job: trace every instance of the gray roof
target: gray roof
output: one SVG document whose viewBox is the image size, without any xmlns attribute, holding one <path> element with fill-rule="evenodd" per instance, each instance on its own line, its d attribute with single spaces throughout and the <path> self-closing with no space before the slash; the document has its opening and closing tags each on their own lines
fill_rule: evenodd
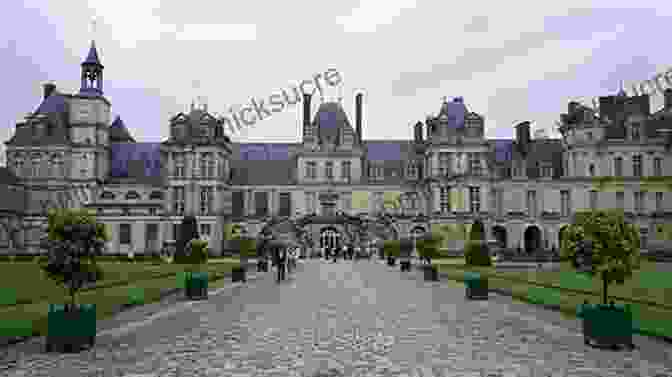
<svg viewBox="0 0 672 377">
<path fill-rule="evenodd" d="M 231 183 L 234 185 L 290 185 L 296 183 L 295 176 L 295 160 L 231 160 Z"/>
<path fill-rule="evenodd" d="M 120 116 L 117 116 L 110 126 L 109 129 L 109 139 L 111 143 L 122 142 L 135 142 L 135 140 L 130 134 L 123 121 Z"/>
</svg>

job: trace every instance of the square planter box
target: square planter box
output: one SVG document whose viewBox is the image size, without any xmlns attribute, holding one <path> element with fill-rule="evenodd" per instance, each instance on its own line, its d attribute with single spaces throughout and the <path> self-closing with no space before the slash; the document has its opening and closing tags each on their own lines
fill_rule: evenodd
<svg viewBox="0 0 672 377">
<path fill-rule="evenodd" d="M 246 271 L 244 267 L 234 267 L 232 270 L 232 281 L 235 282 L 246 282 Z"/>
<path fill-rule="evenodd" d="M 87 345 L 92 348 L 95 344 L 96 330 L 96 309 L 95 304 L 82 304 L 77 306 L 73 311 L 65 312 L 65 305 L 57 305 L 49 304 L 48 320 L 48 325 L 46 341 L 46 351 L 50 352 L 55 348 L 68 352 L 81 350 L 83 346 Z"/>
<path fill-rule="evenodd" d="M 487 279 L 480 276 L 480 274 L 474 273 L 465 273 L 464 279 L 466 290 L 465 295 L 467 299 L 488 299 L 488 284 Z"/>
<path fill-rule="evenodd" d="M 434 266 L 424 266 L 423 272 L 425 281 L 438 281 L 438 271 L 436 267 Z"/>
<path fill-rule="evenodd" d="M 257 271 L 260 272 L 268 272 L 268 262 L 263 260 L 257 262 Z"/>
<path fill-rule="evenodd" d="M 617 350 L 621 346 L 625 346 L 632 349 L 635 347 L 632 341 L 632 313 L 630 305 L 605 305 L 601 304 L 595 305 L 584 303 L 579 308 L 578 315 L 582 320 L 584 343 L 591 346 L 612 348 Z"/>
<path fill-rule="evenodd" d="M 208 272 L 192 272 L 186 274 L 185 289 L 185 294 L 188 299 L 206 299 L 208 296 Z"/>
<path fill-rule="evenodd" d="M 407 260 L 400 262 L 400 267 L 401 271 L 410 271 L 411 269 L 411 262 Z"/>
<path fill-rule="evenodd" d="M 396 259 L 393 257 L 388 257 L 387 260 L 387 265 L 390 266 L 394 266 L 396 263 Z"/>
</svg>

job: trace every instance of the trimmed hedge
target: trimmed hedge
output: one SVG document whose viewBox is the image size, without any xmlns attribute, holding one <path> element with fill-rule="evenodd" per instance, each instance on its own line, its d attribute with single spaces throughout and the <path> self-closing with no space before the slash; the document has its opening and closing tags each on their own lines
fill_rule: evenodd
<svg viewBox="0 0 672 377">
<path fill-rule="evenodd" d="M 465 264 L 472 266 L 491 266 L 492 262 L 487 245 L 479 241 L 471 241 L 466 244 L 465 250 Z"/>
</svg>

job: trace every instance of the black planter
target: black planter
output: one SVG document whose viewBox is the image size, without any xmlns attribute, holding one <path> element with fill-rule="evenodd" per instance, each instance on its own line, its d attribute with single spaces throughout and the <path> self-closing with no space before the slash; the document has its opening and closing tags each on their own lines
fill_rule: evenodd
<svg viewBox="0 0 672 377">
<path fill-rule="evenodd" d="M 245 268 L 241 267 L 234 267 L 232 270 L 232 281 L 235 282 L 246 282 L 246 272 Z"/>
<path fill-rule="evenodd" d="M 476 273 L 466 273 L 464 277 L 464 281 L 466 289 L 465 293 L 465 297 L 472 300 L 476 299 L 483 300 L 488 300 L 488 282 L 486 278 L 481 277 L 481 275 Z"/>
<path fill-rule="evenodd" d="M 387 261 L 387 265 L 390 266 L 394 266 L 396 263 L 396 259 L 394 257 L 388 256 Z"/>
<path fill-rule="evenodd" d="M 48 327 L 46 341 L 46 351 L 50 352 L 54 349 L 67 352 L 78 352 L 86 346 L 93 347 L 95 343 L 96 329 L 96 309 L 95 305 L 90 304 L 86 305 L 79 305 L 69 311 L 65 311 L 64 305 L 50 305 L 48 315 Z"/>
<path fill-rule="evenodd" d="M 586 345 L 602 348 L 610 348 L 616 350 L 624 346 L 634 350 L 635 346 L 632 342 L 632 312 L 629 305 L 594 305 L 584 303 L 580 307 L 578 315 L 582 318 L 582 322 L 584 341 Z"/>
<path fill-rule="evenodd" d="M 438 281 L 438 271 L 436 267 L 434 266 L 424 266 L 424 271 L 423 269 L 424 276 L 424 280 L 427 281 Z"/>
<path fill-rule="evenodd" d="M 400 262 L 400 267 L 401 271 L 410 271 L 411 269 L 411 262 L 406 260 Z"/>
<path fill-rule="evenodd" d="M 188 273 L 186 278 L 185 285 L 185 294 L 188 299 L 194 300 L 207 299 L 208 295 L 208 276 L 207 272 L 197 272 L 195 273 Z"/>
<path fill-rule="evenodd" d="M 268 262 L 263 260 L 261 260 L 257 262 L 257 271 L 260 272 L 268 272 Z"/>
</svg>

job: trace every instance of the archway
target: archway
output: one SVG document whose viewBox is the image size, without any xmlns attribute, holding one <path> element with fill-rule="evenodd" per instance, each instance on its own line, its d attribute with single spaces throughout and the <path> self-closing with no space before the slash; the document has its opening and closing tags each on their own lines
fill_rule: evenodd
<svg viewBox="0 0 672 377">
<path fill-rule="evenodd" d="M 494 238 L 494 239 L 498 241 L 499 247 L 503 249 L 507 247 L 507 233 L 506 228 L 500 225 L 494 225 L 491 231 Z"/>
<path fill-rule="evenodd" d="M 340 249 L 343 241 L 341 235 L 336 228 L 332 227 L 326 227 L 320 230 L 320 248 L 335 249 L 333 248 Z"/>
<path fill-rule="evenodd" d="M 567 230 L 568 226 L 569 225 L 565 225 L 561 227 L 558 232 L 558 246 L 557 244 L 558 249 L 560 249 L 562 245 L 563 240 L 565 236 L 564 233 Z"/>
<path fill-rule="evenodd" d="M 417 258 L 418 254 L 416 244 L 417 240 L 424 236 L 426 232 L 426 231 L 423 227 L 419 226 L 415 226 L 411 231 L 410 235 L 413 242 L 413 252 L 412 256 Z"/>
<path fill-rule="evenodd" d="M 526 228 L 524 235 L 524 246 L 525 252 L 529 254 L 534 252 L 538 250 L 542 247 L 542 239 L 541 230 L 535 225 L 531 225 Z"/>
</svg>

